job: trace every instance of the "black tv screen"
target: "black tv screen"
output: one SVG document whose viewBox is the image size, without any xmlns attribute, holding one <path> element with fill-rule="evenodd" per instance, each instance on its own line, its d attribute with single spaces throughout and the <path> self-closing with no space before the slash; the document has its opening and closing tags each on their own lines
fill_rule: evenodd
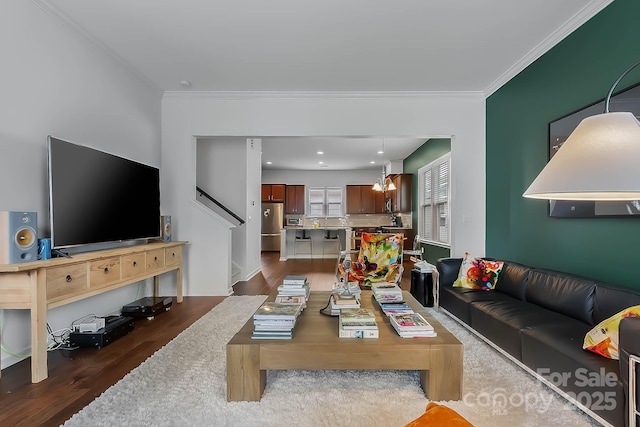
<svg viewBox="0 0 640 427">
<path fill-rule="evenodd" d="M 77 246 L 153 238 L 160 237 L 160 202 L 159 169 L 94 149 L 48 136 L 48 145 L 51 236 L 53 248 L 65 248 Z"/>
</svg>

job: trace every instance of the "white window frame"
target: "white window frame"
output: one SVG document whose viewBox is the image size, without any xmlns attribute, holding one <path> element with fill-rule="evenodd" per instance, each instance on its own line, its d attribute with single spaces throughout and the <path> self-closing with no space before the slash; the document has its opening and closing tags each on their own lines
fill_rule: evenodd
<svg viewBox="0 0 640 427">
<path fill-rule="evenodd" d="M 338 218 L 343 216 L 344 208 L 344 191 L 343 187 L 309 187 L 306 200 L 308 216 L 311 217 Z M 322 200 L 322 210 L 318 209 L 320 204 L 319 202 L 314 204 L 319 206 L 312 207 L 311 197 L 312 193 L 317 193 L 317 196 L 320 196 Z M 330 201 L 329 194 L 330 192 L 334 194 L 334 198 Z M 335 196 L 337 192 L 338 197 Z"/>
<path fill-rule="evenodd" d="M 418 211 L 418 232 L 422 242 L 446 248 L 451 248 L 451 153 L 448 152 L 418 170 L 418 194 L 419 198 Z M 441 197 L 436 201 L 433 200 L 436 195 L 436 190 L 439 185 L 446 185 L 446 197 Z M 439 177 L 439 173 L 441 166 L 446 166 L 448 171 L 446 182 L 441 184 Z M 426 177 L 427 173 L 430 177 L 431 181 L 431 198 L 427 201 L 426 188 Z M 425 215 L 430 215 L 430 220 L 431 229 L 427 233 L 426 226 Z M 445 227 L 445 239 L 440 238 L 441 227 Z M 444 208 L 446 212 L 444 216 L 439 215 L 440 208 Z"/>
</svg>

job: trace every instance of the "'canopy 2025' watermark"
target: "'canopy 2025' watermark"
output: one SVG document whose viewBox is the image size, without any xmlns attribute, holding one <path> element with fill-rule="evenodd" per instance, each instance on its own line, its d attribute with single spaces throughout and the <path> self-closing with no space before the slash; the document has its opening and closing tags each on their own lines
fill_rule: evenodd
<svg viewBox="0 0 640 427">
<path fill-rule="evenodd" d="M 565 391 L 573 400 L 584 406 L 597 411 L 616 409 L 617 404 L 615 392 L 606 388 L 614 389 L 619 380 L 616 374 L 612 372 L 606 372 L 603 367 L 598 371 L 591 371 L 585 368 L 579 368 L 571 372 L 558 372 L 545 368 L 541 368 L 536 371 L 547 382 L 563 390 L 570 389 L 579 391 Z M 477 407 L 491 408 L 492 415 L 508 415 L 510 410 L 516 409 L 523 410 L 527 413 L 544 413 L 548 411 L 556 395 L 545 390 L 521 392 L 509 392 L 506 388 L 498 387 L 488 391 L 482 391 L 478 393 L 468 392 L 463 397 L 464 404 L 470 407 Z M 574 408 L 573 404 L 566 402 L 564 408 L 570 410 Z"/>
<path fill-rule="evenodd" d="M 552 384 L 562 389 L 570 388 L 579 391 L 567 391 L 566 393 L 577 402 L 595 411 L 612 410 L 616 409 L 617 404 L 616 395 L 614 389 L 619 382 L 617 374 L 613 372 L 606 372 L 605 368 L 601 367 L 598 371 L 592 371 L 585 368 L 578 368 L 571 372 L 553 372 L 547 368 L 538 368 L 537 373 L 547 381 Z"/>
</svg>

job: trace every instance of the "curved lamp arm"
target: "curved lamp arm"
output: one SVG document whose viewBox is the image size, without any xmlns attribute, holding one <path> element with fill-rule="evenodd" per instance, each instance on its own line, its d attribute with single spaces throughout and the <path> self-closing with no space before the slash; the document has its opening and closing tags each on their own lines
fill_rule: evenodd
<svg viewBox="0 0 640 427">
<path fill-rule="evenodd" d="M 633 64 L 621 74 L 613 84 L 608 93 L 605 100 L 605 108 L 604 112 L 609 114 L 609 110 L 610 100 L 612 95 L 615 88 L 622 79 L 632 70 L 637 66 L 640 65 L 640 60 L 639 60 Z"/>
</svg>

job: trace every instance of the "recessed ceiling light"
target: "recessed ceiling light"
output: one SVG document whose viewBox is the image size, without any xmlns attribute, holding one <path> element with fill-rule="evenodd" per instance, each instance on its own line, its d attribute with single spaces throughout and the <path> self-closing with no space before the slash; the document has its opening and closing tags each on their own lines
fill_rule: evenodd
<svg viewBox="0 0 640 427">
<path fill-rule="evenodd" d="M 317 162 L 321 165 L 325 162 L 322 161 Z"/>
<path fill-rule="evenodd" d="M 190 82 L 186 80 L 182 80 L 181 82 L 180 80 L 180 85 L 183 87 L 187 88 L 191 86 L 191 82 Z"/>
<path fill-rule="evenodd" d="M 271 165 L 273 163 L 271 161 L 267 161 L 266 163 L 267 165 Z"/>
<path fill-rule="evenodd" d="M 374 161 L 370 161 L 370 164 L 374 164 L 377 162 Z"/>
<path fill-rule="evenodd" d="M 384 151 L 382 150 L 380 150 L 376 153 L 380 154 L 384 154 Z"/>
<path fill-rule="evenodd" d="M 321 155 L 325 153 L 322 151 L 317 151 L 317 154 L 320 155 Z"/>
</svg>

